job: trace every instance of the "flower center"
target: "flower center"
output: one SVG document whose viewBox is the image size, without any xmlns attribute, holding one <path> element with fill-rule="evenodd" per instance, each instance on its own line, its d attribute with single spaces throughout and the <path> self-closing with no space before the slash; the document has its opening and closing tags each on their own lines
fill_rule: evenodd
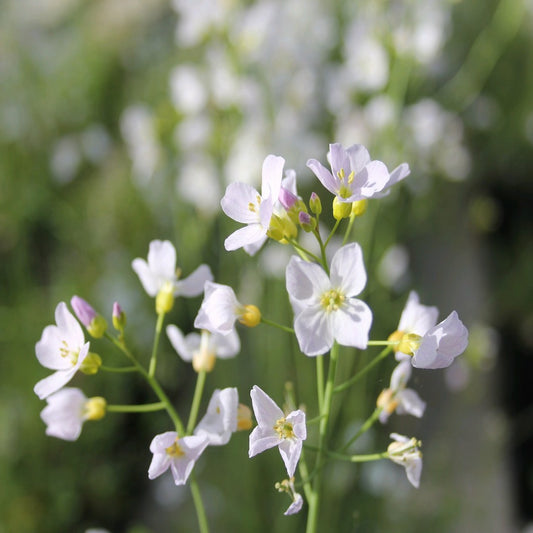
<svg viewBox="0 0 533 533">
<path fill-rule="evenodd" d="M 284 417 L 276 421 L 274 428 L 273 428 L 278 435 L 282 439 L 291 439 L 295 437 L 292 423 L 286 421 Z"/>
<path fill-rule="evenodd" d="M 256 198 L 256 203 L 253 202 L 249 202 L 248 207 L 249 211 L 254 212 L 252 213 L 257 213 L 262 199 L 260 195 L 257 195 Z"/>
<path fill-rule="evenodd" d="M 345 295 L 336 289 L 331 289 L 323 294 L 320 300 L 321 305 L 327 312 L 336 311 L 341 307 L 345 300 Z"/>
<path fill-rule="evenodd" d="M 65 340 L 64 339 L 61 343 L 62 345 L 60 349 L 60 353 L 61 357 L 66 358 L 70 361 L 70 362 L 74 367 L 77 363 L 79 354 L 79 349 L 77 350 L 71 350 Z"/>
<path fill-rule="evenodd" d="M 178 443 L 178 438 L 176 438 L 175 442 L 170 446 L 165 449 L 166 453 L 171 457 L 176 458 L 182 457 L 186 454 L 185 453 L 182 449 Z"/>
<path fill-rule="evenodd" d="M 393 347 L 394 352 L 399 352 L 404 353 L 408 355 L 413 356 L 420 346 L 421 341 L 422 337 L 414 333 L 408 333 L 401 331 L 396 331 L 389 336 L 388 340 L 396 343 Z"/>
</svg>

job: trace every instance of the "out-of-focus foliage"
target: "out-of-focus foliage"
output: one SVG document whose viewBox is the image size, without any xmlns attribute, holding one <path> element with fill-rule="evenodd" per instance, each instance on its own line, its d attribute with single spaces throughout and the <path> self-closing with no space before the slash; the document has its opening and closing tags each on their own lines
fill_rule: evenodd
<svg viewBox="0 0 533 533">
<path fill-rule="evenodd" d="M 70 532 L 98 526 L 117 532 L 193 531 L 197 523 L 188 490 L 174 487 L 169 476 L 148 482 L 149 442 L 154 435 L 168 429 L 165 415 L 109 415 L 100 423 L 87 423 L 76 444 L 46 437 L 38 414 L 43 406 L 31 389 L 43 373 L 34 356 L 34 345 L 46 325 L 52 323 L 55 305 L 78 293 L 109 318 L 114 299 L 127 311 L 132 340 L 147 361 L 156 317 L 129 264 L 134 257 L 145 257 L 150 239 L 172 239 L 184 274 L 203 262 L 210 264 L 216 277 L 284 324 L 291 321 L 282 277 L 289 251 L 272 242 L 252 260 L 242 252 L 225 253 L 222 242 L 235 226 L 220 215 L 219 201 L 229 181 L 259 182 L 261 163 L 268 152 L 285 156 L 288 168 L 296 168 L 305 199 L 312 190 L 327 197 L 304 164 L 310 156 L 324 161 L 328 142 L 361 143 L 391 167 L 408 160 L 413 174 L 386 199 L 373 203 L 354 231 L 364 248 L 369 280 L 365 298 L 374 311 L 373 337 L 382 338 L 395 329 L 408 289 L 415 287 L 444 314 L 456 306 L 471 330 L 471 348 L 445 377 L 458 393 L 454 395 L 439 377 L 420 375 L 414 381 L 430 406 L 423 421 L 404 420 L 368 434 L 367 445 L 382 449 L 390 429 L 416 433 L 425 443 L 425 468 L 420 491 L 413 491 L 395 465 L 380 463 L 359 468 L 333 467 L 335 483 L 327 486 L 322 521 L 336 531 L 506 531 L 509 509 L 508 499 L 488 510 L 507 479 L 494 465 L 511 427 L 495 406 L 494 380 L 483 373 L 495 365 L 498 334 L 486 324 L 505 327 L 520 347 L 531 346 L 530 266 L 533 255 L 530 208 L 533 129 L 533 7 L 520 0 L 451 3 L 444 0 L 380 2 L 299 0 L 221 1 L 63 0 L 5 0 L 0 6 L 0 383 L 0 532 Z M 214 531 L 293 531 L 301 529 L 302 517 L 282 517 L 287 502 L 272 488 L 281 475 L 275 453 L 247 460 L 247 435 L 237 433 L 228 447 L 212 448 L 196 467 Z M 285 379 L 292 380 L 300 398 L 311 397 L 315 369 L 288 338 L 260 329 L 243 333 L 243 351 L 236 359 L 218 362 L 207 388 L 237 386 L 243 402 L 255 382 L 281 399 Z M 105 395 L 113 403 L 153 402 L 142 381 L 100 373 L 96 378 L 80 378 L 87 395 Z M 195 378 L 165 341 L 157 374 L 180 410 L 187 413 Z M 339 427 L 363 421 L 389 376 L 375 372 L 364 387 L 348 394 Z M 200 300 L 181 300 L 169 320 L 190 332 Z M 109 363 L 120 361 L 109 345 L 93 342 L 92 347 Z M 341 360 L 347 372 L 364 362 L 348 349 Z"/>
</svg>

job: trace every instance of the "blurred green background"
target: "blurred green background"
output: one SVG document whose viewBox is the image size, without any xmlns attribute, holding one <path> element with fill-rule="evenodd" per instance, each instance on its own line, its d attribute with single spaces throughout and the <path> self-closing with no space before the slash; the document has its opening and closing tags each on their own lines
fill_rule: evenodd
<svg viewBox="0 0 533 533">
<path fill-rule="evenodd" d="M 202 262 L 210 264 L 217 281 L 232 285 L 243 302 L 257 302 L 266 317 L 288 324 L 291 318 L 282 276 L 290 250 L 271 242 L 255 257 L 223 251 L 223 240 L 237 225 L 220 214 L 219 201 L 231 180 L 259 184 L 262 160 L 268 153 L 281 154 L 298 174 L 300 194 L 307 200 L 311 191 L 329 197 L 304 164 L 311 157 L 325 162 L 328 142 L 361 143 L 391 168 L 407 160 L 413 174 L 386 199 L 372 202 L 353 233 L 363 246 L 369 281 L 363 297 L 375 312 L 371 338 L 381 339 L 395 329 L 409 289 L 417 289 L 423 302 L 439 306 L 441 320 L 455 308 L 471 332 L 470 349 L 444 372 L 415 372 L 411 384 L 429 404 L 423 420 L 393 416 L 386 428 L 376 427 L 363 439 L 361 451 L 384 450 L 391 430 L 422 439 L 425 466 L 419 491 L 409 486 L 402 468 L 387 462 L 349 467 L 333 464 L 329 467 L 322 518 L 324 532 L 477 532 L 529 531 L 533 522 L 533 410 L 528 378 L 533 370 L 532 262 L 533 138 L 533 3 L 523 0 L 475 2 L 424 1 L 216 0 L 152 0 L 4 0 L 0 4 L 0 489 L 0 533 L 82 532 L 91 527 L 134 533 L 196 530 L 196 520 L 188 489 L 175 487 L 169 474 L 151 482 L 147 478 L 151 437 L 171 428 L 165 414 L 109 415 L 100 423 L 87 423 L 75 444 L 46 436 L 39 414 L 45 404 L 32 393 L 33 385 L 48 373 L 35 359 L 34 346 L 59 303 L 78 293 L 109 319 L 113 301 L 118 300 L 128 315 L 131 342 L 143 362 L 148 360 L 155 321 L 152 303 L 130 267 L 132 258 L 146 256 L 151 239 L 170 239 L 178 249 L 178 262 L 186 275 Z M 302 531 L 305 515 L 283 517 L 289 500 L 273 489 L 284 473 L 276 451 L 247 460 L 248 434 L 238 432 L 227 447 L 208 449 L 196 468 L 213 531 Z M 263 327 L 241 332 L 243 349 L 236 359 L 218 362 L 206 385 L 206 396 L 216 387 L 236 386 L 244 403 L 256 383 L 281 403 L 285 380 L 293 381 L 299 401 L 313 403 L 314 362 L 298 353 L 294 340 Z M 392 361 L 388 361 L 362 385 L 346 394 L 335 425 L 339 435 L 353 430 L 372 411 L 376 396 L 388 383 Z M 101 373 L 72 381 L 88 395 L 104 395 L 110 403 L 141 403 L 155 400 L 141 379 Z M 162 338 L 158 378 L 186 418 L 196 377 Z M 168 320 L 189 332 L 200 304 L 200 299 L 180 300 Z M 342 365 L 348 373 L 376 354 L 342 350 Z M 103 341 L 90 343 L 108 365 L 121 364 L 120 355 Z"/>
</svg>

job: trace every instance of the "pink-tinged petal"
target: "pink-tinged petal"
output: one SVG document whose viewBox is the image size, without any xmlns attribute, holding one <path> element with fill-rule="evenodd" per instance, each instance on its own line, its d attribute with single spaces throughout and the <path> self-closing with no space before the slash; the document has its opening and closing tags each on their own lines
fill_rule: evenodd
<svg viewBox="0 0 533 533">
<path fill-rule="evenodd" d="M 221 205 L 222 209 L 227 216 L 238 222 L 248 224 L 259 222 L 259 216 L 258 211 L 261 197 L 257 190 L 248 184 L 237 182 L 229 185 L 226 190 L 225 194 L 221 201 Z"/>
<path fill-rule="evenodd" d="M 387 185 L 389 178 L 389 173 L 385 164 L 379 161 L 371 161 L 361 172 L 360 174 L 366 177 L 364 185 L 361 189 L 360 194 L 366 198 L 371 198 L 374 194 L 379 192 Z"/>
<path fill-rule="evenodd" d="M 277 201 L 281 185 L 283 174 L 283 168 L 285 161 L 283 157 L 271 155 L 268 155 L 263 162 L 262 171 L 262 198 L 271 198 L 273 202 Z"/>
<path fill-rule="evenodd" d="M 154 297 L 156 296 L 159 289 L 159 280 L 151 271 L 145 259 L 137 258 L 132 261 L 132 268 L 138 276 L 141 283 L 144 289 L 149 296 Z"/>
<path fill-rule="evenodd" d="M 274 432 L 273 428 L 278 420 L 284 417 L 283 411 L 279 407 L 261 388 L 256 385 L 254 385 L 250 393 L 254 414 L 259 426 L 269 428 Z"/>
<path fill-rule="evenodd" d="M 265 430 L 257 426 L 251 433 L 249 437 L 249 459 L 260 453 L 266 450 L 274 447 L 278 445 L 281 441 L 278 435 L 273 432 L 266 434 Z"/>
<path fill-rule="evenodd" d="M 340 143 L 334 143 L 329 145 L 329 150 L 327 156 L 328 161 L 330 164 L 332 172 L 334 178 L 337 179 L 337 173 L 343 169 L 347 178 L 350 172 L 351 166 L 350 160 L 347 152 Z"/>
<path fill-rule="evenodd" d="M 299 439 L 285 439 L 278 445 L 281 456 L 285 465 L 289 478 L 293 477 L 295 470 L 301 454 L 302 446 L 302 441 Z"/>
<path fill-rule="evenodd" d="M 307 162 L 307 166 L 316 176 L 325 188 L 331 192 L 331 193 L 336 194 L 339 187 L 338 181 L 332 176 L 331 172 L 318 161 L 314 159 L 309 159 Z"/>
<path fill-rule="evenodd" d="M 40 364 L 46 368 L 54 370 L 67 370 L 72 366 L 69 360 L 61 355 L 61 350 L 65 348 L 63 336 L 61 331 L 57 326 L 51 325 L 44 329 L 40 340 L 36 343 L 35 348 L 36 356 Z"/>
<path fill-rule="evenodd" d="M 356 243 L 352 243 L 341 247 L 335 254 L 332 260 L 330 271 L 331 286 L 338 289 L 347 297 L 352 297 L 357 295 L 364 289 L 367 279 L 366 271 L 364 265 L 362 251 L 360 245 Z"/>
<path fill-rule="evenodd" d="M 176 264 L 176 252 L 175 248 L 170 241 L 155 240 L 150 242 L 148 256 L 148 264 L 151 272 L 158 278 L 164 280 L 171 280 L 175 278 Z"/>
<path fill-rule="evenodd" d="M 188 362 L 192 361 L 193 355 L 193 350 L 200 345 L 200 336 L 194 333 L 195 337 L 190 338 L 188 343 L 178 326 L 173 325 L 168 325 L 166 328 L 166 332 L 171 344 L 180 357 L 185 361 Z"/>
<path fill-rule="evenodd" d="M 34 390 L 35 393 L 41 400 L 46 398 L 60 389 L 72 379 L 77 370 L 75 366 L 68 370 L 59 370 L 47 377 L 41 380 L 35 385 Z"/>
<path fill-rule="evenodd" d="M 226 335 L 232 331 L 240 305 L 231 287 L 211 282 L 206 282 L 205 287 L 205 296 L 199 312 L 195 320 L 194 326 L 198 329 L 205 329 L 213 333 L 217 332 L 221 334 Z"/>
<path fill-rule="evenodd" d="M 372 312 L 365 302 L 356 299 L 352 299 L 336 311 L 331 312 L 333 328 L 333 334 L 338 343 L 345 346 L 351 346 L 362 349 L 367 347 L 369 332 L 372 322 Z"/>
<path fill-rule="evenodd" d="M 153 456 L 149 467 L 148 474 L 149 479 L 153 480 L 162 474 L 170 467 L 171 459 L 167 453 L 163 451 L 164 452 L 156 453 Z"/>
<path fill-rule="evenodd" d="M 302 509 L 303 503 L 303 499 L 301 495 L 302 494 L 296 493 L 294 495 L 294 500 L 284 514 L 286 516 L 292 515 L 297 513 Z"/>
<path fill-rule="evenodd" d="M 238 335 L 235 329 L 232 329 L 227 335 L 223 335 L 214 333 L 212 339 L 215 346 L 215 350 L 217 357 L 223 359 L 230 358 L 235 356 L 239 353 L 240 349 L 240 340 Z"/>
<path fill-rule="evenodd" d="M 394 391 L 405 388 L 405 387 L 411 376 L 412 372 L 412 367 L 410 363 L 410 356 L 405 356 L 408 358 L 398 364 L 392 373 L 390 383 L 390 388 Z"/>
<path fill-rule="evenodd" d="M 425 410 L 426 404 L 414 390 L 410 389 L 405 389 L 397 393 L 396 398 L 399 402 L 396 411 L 400 415 L 405 414 L 409 414 L 419 418 L 422 417 Z"/>
<path fill-rule="evenodd" d="M 210 267 L 208 265 L 202 264 L 187 277 L 176 282 L 174 294 L 175 296 L 194 297 L 203 294 L 205 282 L 214 280 Z"/>
<path fill-rule="evenodd" d="M 282 187 L 288 191 L 288 192 L 297 197 L 296 173 L 293 169 L 292 169 L 285 170 L 285 176 L 282 181 Z"/>
<path fill-rule="evenodd" d="M 320 296 L 332 287 L 330 281 L 324 270 L 317 264 L 307 262 L 296 256 L 292 256 L 286 268 L 286 287 L 291 299 L 310 304 L 319 301 Z"/>
<path fill-rule="evenodd" d="M 69 310 L 64 302 L 60 302 L 57 306 L 55 312 L 55 317 L 56 323 L 61 333 L 62 339 L 66 341 L 68 345 L 72 348 L 76 347 L 77 348 L 84 344 L 84 337 L 83 330 L 78 322 Z"/>
<path fill-rule="evenodd" d="M 246 253 L 251 256 L 253 256 L 259 251 L 266 241 L 267 237 L 266 232 L 265 235 L 256 241 L 252 243 L 244 245 L 243 248 Z"/>
<path fill-rule="evenodd" d="M 352 171 L 357 174 L 367 166 L 371 161 L 371 159 L 368 151 L 363 145 L 357 144 L 353 145 L 346 149 L 346 152 L 350 162 L 350 166 Z"/>
<path fill-rule="evenodd" d="M 423 336 L 432 328 L 435 326 L 438 316 L 438 309 L 434 307 L 422 305 L 419 302 L 419 297 L 415 291 L 411 291 L 399 321 L 398 330 L 407 333 L 414 333 L 418 335 Z"/>
<path fill-rule="evenodd" d="M 328 352 L 331 348 L 334 340 L 333 331 L 333 327 L 329 319 L 328 315 L 318 303 L 317 305 L 303 309 L 297 316 L 294 323 L 295 333 L 301 350 L 305 355 L 314 356 Z"/>
<path fill-rule="evenodd" d="M 225 239 L 224 244 L 226 251 L 233 251 L 238 249 L 247 245 L 253 244 L 264 238 L 268 229 L 257 223 L 253 223 L 237 230 Z"/>
</svg>

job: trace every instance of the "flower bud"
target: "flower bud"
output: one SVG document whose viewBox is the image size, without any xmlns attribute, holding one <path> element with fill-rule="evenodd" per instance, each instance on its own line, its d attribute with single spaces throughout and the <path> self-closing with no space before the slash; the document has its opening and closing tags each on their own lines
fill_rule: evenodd
<svg viewBox="0 0 533 533">
<path fill-rule="evenodd" d="M 356 216 L 361 216 L 366 212 L 368 204 L 368 200 L 366 199 L 361 199 L 363 200 L 355 201 L 352 203 L 351 212 L 351 216 L 358 217 Z"/>
<path fill-rule="evenodd" d="M 394 398 L 395 394 L 393 390 L 389 388 L 382 391 L 378 397 L 376 404 L 380 408 L 390 415 L 395 411 L 399 404 L 398 400 Z"/>
<path fill-rule="evenodd" d="M 288 190 L 283 187 L 281 187 L 279 194 L 279 200 L 283 207 L 288 211 L 298 202 L 298 197 Z"/>
<path fill-rule="evenodd" d="M 166 282 L 159 291 L 156 297 L 156 311 L 158 315 L 169 312 L 173 308 L 174 300 L 174 288 L 172 283 Z"/>
<path fill-rule="evenodd" d="M 307 213 L 303 211 L 299 213 L 299 222 L 303 230 L 307 232 L 311 232 L 312 231 L 316 228 L 317 224 L 316 219 L 312 217 Z"/>
<path fill-rule="evenodd" d="M 351 213 L 352 207 L 351 203 L 347 202 L 343 202 L 339 201 L 339 197 L 336 196 L 333 201 L 333 215 L 336 220 L 341 220 L 341 219 L 349 217 Z"/>
<path fill-rule="evenodd" d="M 102 358 L 97 354 L 90 351 L 83 361 L 80 367 L 81 372 L 87 375 L 92 375 L 97 373 L 102 363 Z"/>
<path fill-rule="evenodd" d="M 313 192 L 310 197 L 309 204 L 310 209 L 312 213 L 316 215 L 320 215 L 322 211 L 322 208 L 321 201 L 318 195 L 314 192 Z"/>
<path fill-rule="evenodd" d="M 418 349 L 422 338 L 418 335 L 413 333 L 405 333 L 401 331 L 396 331 L 390 335 L 388 339 L 391 342 L 397 342 L 393 347 L 394 352 L 400 352 L 408 355 L 413 356 Z"/>
<path fill-rule="evenodd" d="M 115 329 L 122 332 L 124 330 L 126 323 L 126 314 L 122 309 L 118 302 L 114 302 L 113 307 L 112 319 L 113 325 Z"/>
<path fill-rule="evenodd" d="M 80 297 L 75 295 L 71 300 L 71 305 L 77 317 L 87 330 L 89 334 L 95 338 L 101 338 L 104 334 L 107 328 L 107 323 L 105 319 L 95 311 L 89 303 Z"/>
<path fill-rule="evenodd" d="M 193 353 L 192 363 L 193 369 L 198 373 L 203 372 L 209 372 L 213 370 L 216 360 L 216 355 L 212 348 L 210 348 L 210 332 L 202 329 L 200 346 L 198 350 Z"/>
<path fill-rule="evenodd" d="M 252 426 L 252 416 L 251 409 L 247 406 L 243 404 L 239 404 L 237 410 L 237 431 L 249 430 Z"/>
<path fill-rule="evenodd" d="M 248 327 L 255 327 L 260 323 L 261 319 L 261 313 L 258 307 L 254 305 L 247 305 L 243 307 L 243 312 L 240 317 L 238 321 Z"/>
<path fill-rule="evenodd" d="M 84 409 L 84 418 L 87 420 L 100 420 L 105 416 L 106 412 L 107 402 L 103 397 L 91 397 L 86 403 Z"/>
</svg>

